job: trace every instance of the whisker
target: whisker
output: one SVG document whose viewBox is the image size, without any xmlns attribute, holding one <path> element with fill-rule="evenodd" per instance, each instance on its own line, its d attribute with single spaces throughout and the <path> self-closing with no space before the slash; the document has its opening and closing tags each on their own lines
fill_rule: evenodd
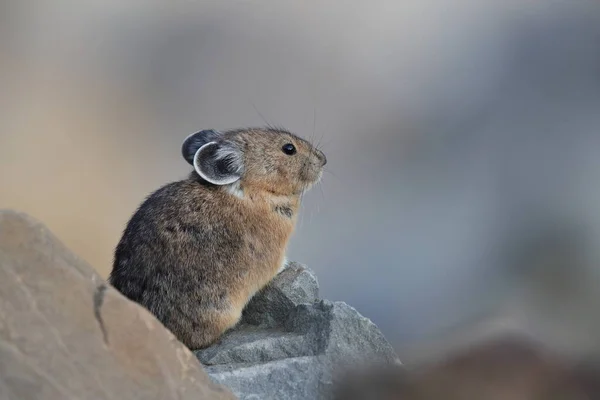
<svg viewBox="0 0 600 400">
<path fill-rule="evenodd" d="M 300 229 L 303 225 L 304 219 L 304 204 L 303 199 L 305 192 L 306 186 L 304 183 L 300 196 L 300 208 L 299 212 L 300 212 L 299 225 Z"/>
<path fill-rule="evenodd" d="M 325 138 L 325 130 L 322 130 L 321 133 L 321 135 L 319 139 L 317 145 L 317 149 L 318 147 L 321 151 L 323 139 Z"/>
<path fill-rule="evenodd" d="M 323 172 L 325 172 L 332 175 L 335 178 L 339 181 L 341 182 L 342 180 L 330 170 L 328 169 L 323 169 Z"/>
<path fill-rule="evenodd" d="M 313 127 L 312 138 L 311 142 L 314 142 L 315 137 L 316 133 L 316 107 L 313 107 Z"/>
<path fill-rule="evenodd" d="M 267 128 L 271 129 L 272 127 L 272 125 L 264 116 L 258 109 L 254 103 L 255 102 L 251 102 L 251 104 L 254 109 L 263 122 L 266 126 Z"/>
<path fill-rule="evenodd" d="M 319 146 L 320 148 L 324 148 L 324 147 L 329 145 L 331 142 L 331 140 L 329 140 L 325 142 L 319 142 Z"/>
<path fill-rule="evenodd" d="M 323 188 L 320 182 L 317 185 L 321 194 L 322 199 L 323 201 L 325 200 L 324 197 L 324 193 Z"/>
</svg>

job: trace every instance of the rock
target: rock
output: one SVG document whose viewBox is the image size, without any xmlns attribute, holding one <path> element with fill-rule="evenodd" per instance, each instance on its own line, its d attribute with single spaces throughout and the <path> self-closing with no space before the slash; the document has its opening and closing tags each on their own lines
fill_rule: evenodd
<svg viewBox="0 0 600 400">
<path fill-rule="evenodd" d="M 272 282 L 253 298 L 244 311 L 243 320 L 250 324 L 259 325 L 266 327 L 272 327 L 281 326 L 285 321 L 290 312 L 294 310 L 297 305 L 305 303 L 311 303 L 317 299 L 319 290 L 317 279 L 315 273 L 300 264 L 293 262 L 289 262 L 284 270 Z"/>
<path fill-rule="evenodd" d="M 255 364 L 239 364 L 214 366 L 209 368 L 209 374 L 217 381 L 229 386 L 238 394 L 240 399 L 251 400 L 260 400 L 279 399 L 286 400 L 291 399 L 306 400 L 323 398 L 323 393 L 326 389 L 321 381 L 323 373 L 321 365 L 312 357 L 296 357 Z"/>
<path fill-rule="evenodd" d="M 197 358 L 184 346 L 145 309 L 127 299 L 103 281 L 93 269 L 66 249 L 44 226 L 24 214 L 0 210 L 0 398 L 10 400 L 83 398 L 108 399 L 235 399 L 232 391 L 242 399 L 327 399 L 332 397 L 332 387 L 340 371 L 372 362 L 390 365 L 398 362 L 394 351 L 374 324 L 345 303 L 319 300 L 317 279 L 313 272 L 298 263 L 291 263 L 248 304 L 240 324 L 212 347 L 196 352 Z M 206 365 L 205 373 L 197 359 Z"/>
<path fill-rule="evenodd" d="M 526 399 L 530 400 L 563 399 L 600 399 L 600 369 L 596 365 L 564 357 L 529 337 L 508 335 L 455 349 L 450 349 L 431 364 L 427 364 L 411 370 L 388 368 L 374 369 L 349 377 L 341 384 L 336 387 L 336 400 L 392 400 L 451 400 L 474 399 Z"/>
<path fill-rule="evenodd" d="M 42 225 L 26 215 L 9 211 L 0 211 L 0 398 L 9 400 L 62 399 L 235 399 L 228 390 L 210 380 L 192 353 L 186 348 L 146 310 L 125 298 L 101 279 L 91 267 L 71 253 Z"/>
<path fill-rule="evenodd" d="M 262 329 L 249 325 L 243 325 L 223 337 L 218 344 L 196 352 L 197 356 L 204 365 L 224 365 L 238 363 L 256 363 L 287 358 L 302 355 L 311 355 L 304 336 L 275 329 Z"/>
<path fill-rule="evenodd" d="M 333 397 L 332 388 L 338 378 L 346 369 L 373 364 L 395 365 L 399 364 L 396 354 L 377 327 L 369 320 L 345 303 L 318 300 L 318 284 L 314 273 L 300 264 L 291 263 L 266 288 L 257 294 L 244 311 L 242 321 L 236 328 L 224 335 L 218 343 L 206 349 L 197 351 L 196 355 L 206 367 L 208 374 L 216 381 L 228 387 L 241 399 L 276 399 L 280 400 L 309 399 L 328 399 Z"/>
<path fill-rule="evenodd" d="M 311 304 L 303 304 L 298 306 L 285 323 L 285 328 L 290 332 L 303 334 L 317 354 L 325 355 L 337 365 L 342 363 L 347 364 L 360 364 L 372 361 L 385 361 L 391 363 L 396 363 L 398 359 L 394 351 L 375 324 L 358 313 L 355 309 L 343 302 L 330 302 L 325 299 Z"/>
</svg>

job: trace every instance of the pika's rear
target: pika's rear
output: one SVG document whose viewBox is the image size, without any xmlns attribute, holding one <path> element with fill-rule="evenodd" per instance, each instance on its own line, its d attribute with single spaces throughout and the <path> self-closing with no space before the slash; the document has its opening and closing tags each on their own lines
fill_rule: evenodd
<svg viewBox="0 0 600 400">
<path fill-rule="evenodd" d="M 283 266 L 287 244 L 295 226 L 301 195 L 320 179 L 326 159 L 324 154 L 305 140 L 283 130 L 253 128 L 222 132 L 205 130 L 189 136 L 182 145 L 182 156 L 195 168 L 187 179 L 163 186 L 145 200 L 131 218 L 116 249 L 113 269 L 109 278 L 110 283 L 127 297 L 146 307 L 189 348 L 197 349 L 209 346 L 239 321 L 243 309 L 252 296 L 272 279 Z"/>
</svg>

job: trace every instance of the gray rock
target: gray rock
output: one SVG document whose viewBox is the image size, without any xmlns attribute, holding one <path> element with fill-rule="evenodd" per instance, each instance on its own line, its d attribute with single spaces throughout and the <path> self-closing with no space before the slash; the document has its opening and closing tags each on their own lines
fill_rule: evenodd
<svg viewBox="0 0 600 400">
<path fill-rule="evenodd" d="M 79 259 L 65 247 L 42 225 L 26 215 L 9 211 L 0 211 L 0 399 L 12 400 L 115 399 L 179 399 L 233 399 L 232 393 L 211 381 L 194 355 L 145 309 L 130 301 L 104 282 L 89 265 Z"/>
<path fill-rule="evenodd" d="M 318 354 L 323 354 L 336 365 L 347 364 L 358 364 L 381 361 L 396 363 L 398 359 L 393 349 L 373 322 L 359 314 L 354 308 L 343 302 L 333 302 L 322 300 L 309 305 L 305 304 L 299 305 L 286 321 L 285 330 L 304 335 Z"/>
<path fill-rule="evenodd" d="M 259 325 L 265 327 L 274 327 L 281 326 L 286 320 L 290 312 L 294 310 L 297 305 L 305 303 L 311 303 L 317 299 L 319 289 L 316 276 L 313 271 L 295 262 L 288 262 L 286 268 L 268 285 L 251 300 L 244 311 L 243 317 L 243 321 L 252 325 Z"/>
<path fill-rule="evenodd" d="M 320 380 L 322 376 L 321 365 L 314 357 L 297 357 L 256 364 L 238 364 L 207 367 L 207 372 L 217 382 L 229 387 L 239 399 L 252 400 L 267 400 L 271 399 L 292 400 L 320 399 L 323 391 L 323 384 Z"/>
<path fill-rule="evenodd" d="M 213 380 L 227 386 L 241 399 L 276 399 L 281 400 L 304 399 L 331 399 L 333 386 L 343 372 L 356 367 L 361 368 L 370 363 L 387 365 L 399 363 L 397 356 L 376 325 L 345 303 L 318 300 L 318 285 L 314 273 L 300 264 L 292 263 L 264 289 L 258 293 L 246 308 L 242 322 L 233 330 L 224 335 L 218 343 L 195 353 Z"/>
<path fill-rule="evenodd" d="M 206 365 L 224 365 L 238 363 L 258 363 L 306 355 L 311 355 L 305 336 L 274 329 L 261 329 L 248 325 L 244 325 L 224 336 L 218 344 L 196 353 L 200 361 Z"/>
</svg>

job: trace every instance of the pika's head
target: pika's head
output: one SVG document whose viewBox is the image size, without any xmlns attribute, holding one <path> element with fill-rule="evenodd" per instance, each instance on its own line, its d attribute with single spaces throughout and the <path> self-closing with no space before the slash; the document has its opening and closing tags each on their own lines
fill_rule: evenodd
<svg viewBox="0 0 600 400">
<path fill-rule="evenodd" d="M 187 162 L 192 165 L 199 176 L 214 185 L 236 185 L 243 190 L 248 189 L 286 196 L 299 194 L 308 189 L 321 178 L 323 166 L 327 163 L 324 153 L 307 141 L 287 131 L 268 128 L 249 128 L 220 132 L 213 130 L 204 130 L 188 136 L 184 141 L 182 147 L 182 155 Z"/>
</svg>

